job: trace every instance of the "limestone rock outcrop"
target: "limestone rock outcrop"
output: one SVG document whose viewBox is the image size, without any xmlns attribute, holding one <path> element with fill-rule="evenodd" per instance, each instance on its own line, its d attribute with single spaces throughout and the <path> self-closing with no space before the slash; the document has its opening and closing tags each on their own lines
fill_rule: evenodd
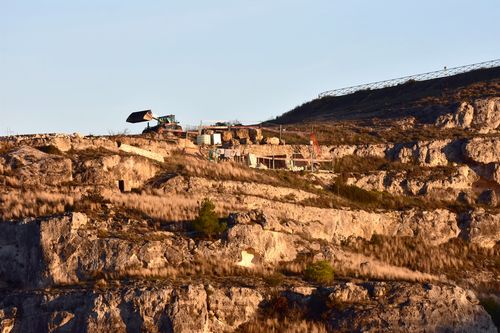
<svg viewBox="0 0 500 333">
<path fill-rule="evenodd" d="M 112 154 L 86 160 L 79 163 L 75 168 L 75 180 L 85 184 L 116 186 L 119 180 L 123 180 L 128 188 L 134 188 L 142 186 L 148 180 L 155 176 L 160 169 L 156 162 L 141 156 L 126 156 Z"/>
<path fill-rule="evenodd" d="M 454 113 L 448 113 L 441 116 L 436 120 L 436 126 L 442 128 L 457 128 L 457 127 L 466 129 L 471 127 L 472 123 L 474 119 L 474 107 L 466 102 L 462 102 L 458 107 Z"/>
<path fill-rule="evenodd" d="M 0 276 L 3 282 L 10 284 L 31 287 L 74 284 L 93 279 L 100 275 L 113 274 L 117 275 L 132 274 L 136 271 L 143 273 L 172 268 L 193 258 L 189 252 L 190 242 L 167 232 L 153 232 L 143 242 L 138 242 L 134 231 L 123 226 L 120 234 L 107 233 L 105 222 L 94 221 L 90 222 L 86 214 L 72 213 L 69 214 L 41 219 L 30 219 L 23 221 L 4 222 L 0 224 L 0 258 L 4 264 L 0 265 Z M 95 227 L 101 227 L 100 231 Z"/>
<path fill-rule="evenodd" d="M 475 113 L 474 118 L 472 124 L 473 127 L 478 129 L 481 133 L 487 133 L 496 130 L 500 127 L 500 97 L 494 97 L 496 98 L 481 99 L 474 101 L 474 109 Z"/>
<path fill-rule="evenodd" d="M 500 125 L 500 97 L 495 97 L 493 98 L 479 99 L 470 104 L 467 102 L 462 102 L 453 113 L 447 113 L 439 117 L 436 121 L 436 126 L 443 128 L 454 128 L 473 129 L 477 130 L 481 133 L 488 133 L 497 130 Z"/>
<path fill-rule="evenodd" d="M 210 285 L 195 284 L 176 286 L 162 284 L 149 286 L 128 286 L 120 288 L 109 288 L 105 290 L 54 290 L 50 296 L 39 292 L 20 294 L 2 294 L 0 302 L 0 324 L 4 332 L 159 332 L 233 332 L 238 326 L 254 317 L 263 298 L 260 293 L 252 289 L 241 287 L 214 287 Z"/>
<path fill-rule="evenodd" d="M 186 284 L 178 286 L 166 283 L 141 286 L 130 285 L 91 290 L 74 289 L 54 290 L 48 296 L 41 291 L 11 293 L 0 292 L 0 324 L 4 332 L 105 332 L 213 332 L 233 332 L 244 324 L 255 320 L 266 299 L 270 299 L 275 292 L 264 288 L 230 287 L 216 285 Z M 374 332 L 392 332 L 402 330 L 416 332 L 497 332 L 491 318 L 480 305 L 474 293 L 454 286 L 427 283 L 389 282 L 345 283 L 340 282 L 323 288 L 297 288 L 281 291 L 280 296 L 298 311 L 307 312 L 309 308 L 316 306 L 330 330 Z"/>
<path fill-rule="evenodd" d="M 353 185 L 369 191 L 384 191 L 396 195 L 422 195 L 430 197 L 437 197 L 440 199 L 455 200 L 461 192 L 468 192 L 472 190 L 472 184 L 480 178 L 471 168 L 466 165 L 460 165 L 453 172 L 447 175 L 434 176 L 433 172 L 429 170 L 422 171 L 422 176 L 414 177 L 409 176 L 407 172 L 395 172 L 379 171 L 366 174 L 353 175 L 346 180 L 346 185 Z"/>
<path fill-rule="evenodd" d="M 142 136 L 98 137 L 75 135 L 41 135 L 0 138 L 0 332 L 234 332 L 256 327 L 258 332 L 286 320 L 281 329 L 318 326 L 324 331 L 392 332 L 396 331 L 435 332 L 495 332 L 486 298 L 496 294 L 500 225 L 497 203 L 475 201 L 481 191 L 493 198 L 498 191 L 500 172 L 498 139 L 491 134 L 467 138 L 436 138 L 398 143 L 321 146 L 320 158 L 326 160 L 320 172 L 255 171 L 231 162 L 209 163 L 203 149 L 182 156 L 188 147 L 185 142 Z M 308 160 L 312 150 L 306 145 L 286 145 L 282 142 L 278 145 L 240 145 L 243 154 L 301 156 Z M 494 124 L 495 106 L 474 102 L 472 121 L 466 104 L 452 121 L 474 130 L 477 124 Z M 193 221 L 207 217 L 199 205 L 206 197 L 213 201 L 216 219 L 228 229 L 209 236 L 195 229 Z M 307 274 L 310 264 L 321 259 L 334 268 L 335 278 L 322 286 Z M 348 184 L 369 190 L 386 191 L 398 196 L 371 194 L 348 187 L 335 192 L 331 182 L 346 179 Z M 411 137 L 417 137 L 433 125 L 414 124 Z M 238 134 L 245 141 L 259 141 L 259 131 Z M 137 156 L 137 147 L 150 149 L 155 160 Z M 369 125 L 373 131 L 386 127 L 385 120 L 373 120 Z M 339 173 L 327 159 L 350 156 L 341 162 Z M 130 146 L 127 153 L 117 149 L 117 141 Z M 123 183 L 138 190 L 119 192 Z M 462 200 L 454 203 L 434 199 L 455 199 L 460 194 Z M 473 292 L 480 292 L 481 304 Z M 404 166 L 396 162 L 420 165 Z M 400 139 L 400 133 L 389 133 Z"/>
<path fill-rule="evenodd" d="M 500 242 L 500 213 L 489 212 L 482 208 L 478 208 L 460 216 L 460 220 L 461 226 L 463 230 L 462 235 L 464 238 L 470 242 L 486 248 L 493 248 L 496 244 Z"/>
<path fill-rule="evenodd" d="M 431 211 L 424 211 L 415 209 L 399 212 L 395 211 L 385 212 L 370 212 L 359 210 L 343 210 L 308 207 L 300 210 L 294 209 L 287 204 L 280 203 L 272 207 L 263 208 L 261 212 L 255 214 L 256 218 L 253 234 L 258 235 L 261 229 L 282 233 L 282 239 L 277 236 L 270 238 L 276 241 L 278 239 L 283 240 L 282 244 L 275 243 L 268 243 L 267 248 L 270 251 L 282 249 L 286 249 L 293 240 L 296 234 L 307 240 L 322 240 L 335 243 L 339 243 L 353 237 L 358 237 L 370 240 L 374 234 L 393 236 L 417 236 L 433 244 L 440 244 L 458 236 L 460 230 L 457 225 L 457 214 L 444 209 L 439 209 Z M 233 233 L 239 233 L 246 241 L 246 245 L 251 246 L 253 238 L 256 245 L 265 241 L 257 236 L 246 236 L 246 232 L 235 229 Z M 243 216 L 243 223 L 248 223 L 247 216 Z M 262 222 L 262 216 L 265 216 L 265 222 Z"/>
<path fill-rule="evenodd" d="M 335 304 L 344 304 L 344 307 L 334 307 L 330 315 L 330 321 L 334 329 L 341 330 L 369 332 L 390 332 L 402 330 L 410 332 L 424 332 L 428 331 L 439 332 L 495 332 L 496 330 L 489 315 L 482 309 L 476 296 L 471 292 L 453 286 L 426 284 L 421 285 L 417 284 L 377 282 L 373 283 L 359 284 L 346 283 L 333 287 L 328 297 Z M 370 316 L 363 315 L 370 312 Z"/>
<path fill-rule="evenodd" d="M 423 166 L 431 167 L 440 166 L 446 166 L 450 162 L 461 161 L 460 150 L 461 144 L 460 142 L 447 139 L 448 140 L 419 141 L 409 144 L 399 144 L 394 146 L 394 148 L 390 150 L 388 154 L 394 160 L 403 163 L 414 163 Z"/>
<path fill-rule="evenodd" d="M 331 147 L 329 153 L 332 159 L 338 159 L 342 158 L 346 156 L 369 157 L 373 157 L 386 158 L 386 151 L 392 147 L 392 145 L 380 144 L 368 144 L 366 145 L 340 145 Z"/>
<path fill-rule="evenodd" d="M 22 146 L 9 152 L 0 158 L 0 168 L 3 174 L 9 174 L 16 178 L 20 184 L 30 185 L 43 184 L 54 186 L 72 180 L 72 164 L 71 159 L 56 155 L 45 153 L 35 148 L 27 146 Z"/>
<path fill-rule="evenodd" d="M 465 143 L 463 147 L 463 153 L 466 158 L 474 162 L 479 163 L 485 164 L 492 163 L 500 163 L 500 138 L 496 137 L 492 137 L 490 138 L 474 138 Z"/>
</svg>

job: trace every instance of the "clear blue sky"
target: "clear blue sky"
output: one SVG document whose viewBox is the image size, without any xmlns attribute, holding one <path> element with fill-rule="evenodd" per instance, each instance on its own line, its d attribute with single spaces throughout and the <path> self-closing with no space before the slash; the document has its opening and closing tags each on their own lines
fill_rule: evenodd
<svg viewBox="0 0 500 333">
<path fill-rule="evenodd" d="M 127 129 L 139 133 L 144 126 L 124 123 L 129 112 L 150 108 L 157 114 L 174 113 L 183 124 L 197 124 L 201 120 L 238 119 L 245 122 L 266 120 L 314 98 L 322 91 L 357 84 L 478 62 L 500 58 L 500 0 L 422 0 L 418 1 L 328 0 L 224 0 L 200 1 L 62 0 L 0 0 L 0 135 L 49 132 L 106 134 Z"/>
</svg>

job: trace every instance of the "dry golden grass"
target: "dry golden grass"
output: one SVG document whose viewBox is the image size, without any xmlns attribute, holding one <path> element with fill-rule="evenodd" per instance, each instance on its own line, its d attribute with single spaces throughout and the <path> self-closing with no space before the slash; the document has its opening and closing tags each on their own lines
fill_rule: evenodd
<svg viewBox="0 0 500 333">
<path fill-rule="evenodd" d="M 439 280 L 439 277 L 426 273 L 409 269 L 405 267 L 399 267 L 379 260 L 375 260 L 366 255 L 359 255 L 355 253 L 344 253 L 344 255 L 331 259 L 334 270 L 335 277 L 346 279 L 353 278 L 375 279 L 389 281 L 397 281 L 426 282 Z M 312 256 L 304 258 L 300 258 L 294 262 L 282 263 L 277 269 L 286 275 L 303 277 L 308 264 L 312 262 Z"/>
<path fill-rule="evenodd" d="M 262 170 L 250 168 L 243 164 L 232 162 L 221 162 L 217 163 L 211 162 L 203 158 L 199 158 L 192 156 L 183 155 L 176 153 L 165 161 L 164 166 L 164 171 L 168 174 L 180 174 L 187 177 L 198 177 L 221 181 L 229 180 L 243 182 L 249 182 L 294 188 L 294 189 L 313 190 L 312 184 L 319 184 L 307 177 L 305 173 L 296 173 L 283 170 Z"/>
<path fill-rule="evenodd" d="M 385 263 L 404 269 L 437 275 L 445 275 L 448 279 L 459 281 L 468 279 L 471 272 L 478 274 L 481 272 L 489 272 L 495 276 L 500 276 L 500 246 L 489 249 L 483 248 L 473 245 L 468 244 L 459 239 L 455 239 L 439 246 L 432 246 L 417 238 L 403 237 L 392 237 L 376 236 L 370 241 L 358 240 L 347 244 L 348 248 L 356 252 L 373 257 Z M 500 288 L 500 282 L 496 281 L 492 286 L 496 288 Z"/>
<path fill-rule="evenodd" d="M 139 212 L 155 220 L 164 222 L 187 221 L 191 221 L 196 218 L 200 204 L 202 198 L 193 194 L 170 194 L 166 195 L 160 190 L 140 193 L 118 193 L 108 190 L 104 190 L 102 194 L 104 198 L 122 209 L 131 209 Z M 212 198 L 216 204 L 216 213 L 220 216 L 226 216 L 231 212 L 241 208 L 223 198 Z"/>
<path fill-rule="evenodd" d="M 144 267 L 129 267 L 111 271 L 103 271 L 99 270 L 86 272 L 86 279 L 93 281 L 103 280 L 112 281 L 119 281 L 124 279 L 147 280 L 162 280 L 193 281 L 193 279 L 214 280 L 221 278 L 246 279 L 250 283 L 255 285 L 260 284 L 264 284 L 269 285 L 268 280 L 275 277 L 276 273 L 274 269 L 267 267 L 255 267 L 251 269 L 236 265 L 236 263 L 220 257 L 203 257 L 199 256 L 191 262 L 187 262 L 179 265 L 171 265 L 163 267 L 146 268 Z M 272 286 L 277 288 L 277 285 Z"/>
<path fill-rule="evenodd" d="M 14 149 L 15 145 L 13 143 L 4 141 L 0 141 L 0 155 L 8 152 L 13 149 Z"/>
<path fill-rule="evenodd" d="M 80 199 L 80 195 L 75 195 L 33 190 L 26 191 L 20 190 L 17 190 L 6 193 L 0 195 L 0 203 L 2 208 L 0 212 L 0 218 L 4 220 L 19 218 L 43 216 L 62 213 L 72 207 L 76 201 Z"/>
<path fill-rule="evenodd" d="M 203 158 L 193 156 L 185 155 L 179 152 L 176 152 L 164 162 L 164 167 L 165 171 L 181 174 L 187 176 L 192 176 L 218 180 L 232 180 L 256 182 L 266 181 L 271 182 L 273 181 L 271 177 L 265 176 L 264 177 L 255 170 L 249 168 L 241 164 L 230 162 L 221 162 L 217 163 L 211 162 Z"/>
<path fill-rule="evenodd" d="M 320 322 L 309 321 L 304 319 L 288 318 L 281 319 L 275 318 L 269 318 L 265 319 L 263 318 L 246 323 L 239 328 L 236 332 L 247 333 L 311 333 L 324 333 L 328 332 L 324 324 Z"/>
</svg>

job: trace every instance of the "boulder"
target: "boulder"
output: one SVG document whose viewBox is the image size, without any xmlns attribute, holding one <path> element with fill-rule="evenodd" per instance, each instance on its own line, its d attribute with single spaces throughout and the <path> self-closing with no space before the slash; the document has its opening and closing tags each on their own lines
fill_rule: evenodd
<svg viewBox="0 0 500 333">
<path fill-rule="evenodd" d="M 337 145 L 339 146 L 335 146 L 330 149 L 330 154 L 333 159 L 339 159 L 343 157 L 353 155 L 357 148 L 355 145 Z"/>
<path fill-rule="evenodd" d="M 278 137 L 265 137 L 262 142 L 264 143 L 262 144 L 275 145 L 279 145 L 280 143 L 280 141 Z"/>
<path fill-rule="evenodd" d="M 229 230 L 227 236 L 228 242 L 227 247 L 233 252 L 238 252 L 251 250 L 253 252 L 266 263 L 276 264 L 282 261 L 293 261 L 297 255 L 297 248 L 294 243 L 299 237 L 287 234 L 263 229 L 261 225 L 255 224 L 238 224 Z"/>
<path fill-rule="evenodd" d="M 231 131 L 225 131 L 223 132 L 222 133 L 222 140 L 224 143 L 227 142 L 231 142 L 233 138 L 233 135 Z"/>
<path fill-rule="evenodd" d="M 448 113 L 440 116 L 436 121 L 435 126 L 442 128 L 462 128 L 466 129 L 471 127 L 474 117 L 474 107 L 466 102 L 462 102 L 458 107 L 454 113 Z"/>
<path fill-rule="evenodd" d="M 466 158 L 474 162 L 485 164 L 492 163 L 500 163 L 500 138 L 496 137 L 490 137 L 492 138 L 485 137 L 487 138 L 474 138 L 469 140 L 464 144 L 462 148 L 463 154 Z"/>
<path fill-rule="evenodd" d="M 261 142 L 263 138 L 262 131 L 262 129 L 258 128 L 250 128 L 249 131 L 250 140 L 254 143 L 257 144 Z"/>
<path fill-rule="evenodd" d="M 467 213 L 461 215 L 460 220 L 460 225 L 462 229 L 462 233 L 461 236 L 466 240 L 481 247 L 488 248 L 493 248 L 500 240 L 500 214 L 489 212 L 482 208 L 478 208 Z"/>
<path fill-rule="evenodd" d="M 267 219 L 263 211 L 259 209 L 255 209 L 247 212 L 235 213 L 231 213 L 228 218 L 230 225 L 241 224 L 253 224 L 255 223 L 261 225 L 264 229 L 267 224 Z"/>
<path fill-rule="evenodd" d="M 474 102 L 474 108 L 475 112 L 473 121 L 472 122 L 472 126 L 477 129 L 482 133 L 487 133 L 495 131 L 499 128 L 500 124 L 500 97 L 495 97 L 493 98 L 479 99 Z"/>
<path fill-rule="evenodd" d="M 447 165 L 449 161 L 457 161 L 460 157 L 460 147 L 457 143 L 450 140 L 435 140 L 433 141 L 419 141 L 409 144 L 399 144 L 388 150 L 387 156 L 392 157 L 392 159 L 402 163 L 414 163 L 423 166 L 430 167 Z"/>
<path fill-rule="evenodd" d="M 424 142 L 417 142 L 415 149 L 414 155 L 418 164 L 422 166 L 446 166 L 448 163 L 448 159 L 445 152 L 445 147 L 451 142 L 448 140 L 434 140 L 436 141 Z"/>
<path fill-rule="evenodd" d="M 234 129 L 234 137 L 239 140 L 248 140 L 250 139 L 249 130 L 245 128 Z"/>
<path fill-rule="evenodd" d="M 396 150 L 393 157 L 396 161 L 403 163 L 413 163 L 414 161 L 414 153 L 412 147 L 402 146 L 394 148 L 396 149 Z"/>
</svg>

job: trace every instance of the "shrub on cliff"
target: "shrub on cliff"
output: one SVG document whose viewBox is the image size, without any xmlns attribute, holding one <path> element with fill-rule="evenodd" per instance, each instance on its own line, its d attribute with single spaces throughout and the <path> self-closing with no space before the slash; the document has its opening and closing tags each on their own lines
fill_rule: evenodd
<svg viewBox="0 0 500 333">
<path fill-rule="evenodd" d="M 305 279 L 314 282 L 323 284 L 327 284 L 333 281 L 334 273 L 333 268 L 328 260 L 320 260 L 309 264 L 306 268 L 304 272 Z"/>
<path fill-rule="evenodd" d="M 221 222 L 215 212 L 215 206 L 211 200 L 206 197 L 200 205 L 199 212 L 197 217 L 193 223 L 193 229 L 197 232 L 206 236 L 211 237 L 224 231 L 225 231 L 227 226 L 225 222 Z"/>
</svg>

